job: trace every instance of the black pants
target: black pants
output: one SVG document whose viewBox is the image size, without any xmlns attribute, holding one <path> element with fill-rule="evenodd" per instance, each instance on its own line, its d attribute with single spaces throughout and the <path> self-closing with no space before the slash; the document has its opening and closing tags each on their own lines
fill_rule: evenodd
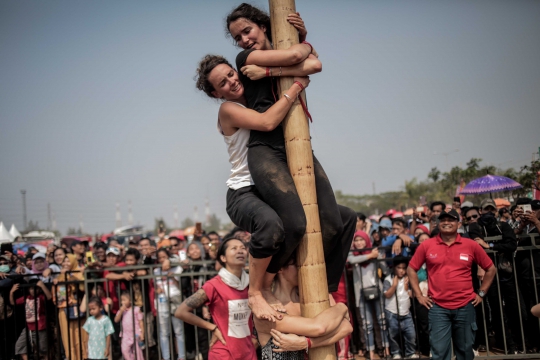
<svg viewBox="0 0 540 360">
<path fill-rule="evenodd" d="M 232 194 L 230 190 L 227 197 L 227 211 L 233 222 L 248 231 L 258 233 L 251 241 L 250 252 L 256 258 L 273 256 L 267 271 L 277 273 L 294 252 L 306 231 L 306 219 L 304 210 L 288 167 L 285 151 L 278 150 L 267 146 L 255 146 L 248 149 L 248 160 L 249 168 L 257 189 L 252 195 L 242 194 Z M 336 292 L 354 234 L 356 223 L 356 212 L 337 204 L 329 180 L 319 162 L 314 156 L 314 170 L 318 205 L 327 273 L 329 292 Z M 258 211 L 264 213 L 266 218 L 257 215 Z M 244 196 L 244 200 L 238 199 L 240 195 Z M 263 204 L 271 208 L 266 208 Z"/>
</svg>

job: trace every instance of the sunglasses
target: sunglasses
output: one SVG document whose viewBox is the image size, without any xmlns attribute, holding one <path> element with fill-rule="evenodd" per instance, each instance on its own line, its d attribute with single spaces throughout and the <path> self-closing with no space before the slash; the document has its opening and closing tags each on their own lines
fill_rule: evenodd
<svg viewBox="0 0 540 360">
<path fill-rule="evenodd" d="M 470 221 L 470 220 L 475 219 L 476 219 L 480 216 L 478 215 L 471 215 L 473 216 L 469 216 L 465 218 Z"/>
</svg>

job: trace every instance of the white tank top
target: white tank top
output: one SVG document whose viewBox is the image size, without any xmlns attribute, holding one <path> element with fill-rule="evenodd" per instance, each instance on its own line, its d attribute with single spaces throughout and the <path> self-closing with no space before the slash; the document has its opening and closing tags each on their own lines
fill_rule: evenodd
<svg viewBox="0 0 540 360">
<path fill-rule="evenodd" d="M 219 132 L 223 135 L 229 155 L 229 161 L 232 166 L 231 173 L 226 183 L 229 188 L 235 190 L 248 186 L 254 185 L 253 181 L 248 168 L 247 155 L 248 150 L 247 146 L 250 135 L 250 129 L 239 128 L 233 135 L 229 136 L 224 135 L 218 117 L 218 122 L 217 127 Z M 233 102 L 234 103 L 245 108 L 245 106 L 239 103 Z"/>
</svg>

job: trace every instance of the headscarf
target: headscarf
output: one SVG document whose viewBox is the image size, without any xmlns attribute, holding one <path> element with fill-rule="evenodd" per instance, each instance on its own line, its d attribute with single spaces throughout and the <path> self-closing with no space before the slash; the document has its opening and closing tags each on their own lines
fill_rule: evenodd
<svg viewBox="0 0 540 360">
<path fill-rule="evenodd" d="M 355 232 L 353 239 L 357 237 L 360 237 L 365 240 L 366 244 L 366 248 L 371 248 L 372 246 L 371 240 L 368 234 L 363 231 L 359 230 Z M 371 250 L 353 251 L 353 255 L 357 256 L 360 255 L 364 255 L 369 254 L 373 251 L 370 249 Z M 362 267 L 366 267 L 370 262 L 366 261 L 361 264 Z"/>
<path fill-rule="evenodd" d="M 425 234 L 430 235 L 430 232 L 428 228 L 424 225 L 418 225 L 417 224 L 416 229 L 421 229 Z"/>
<path fill-rule="evenodd" d="M 44 262 L 44 266 L 43 270 L 36 270 L 35 266 L 35 262 L 37 259 L 36 260 L 32 260 L 32 265 L 31 270 L 33 274 L 42 274 L 45 269 L 49 268 L 49 264 L 46 259 L 46 258 L 47 257 L 43 258 Z"/>
<path fill-rule="evenodd" d="M 67 254 L 66 256 L 69 260 L 70 264 L 70 268 L 68 269 L 70 277 L 74 277 L 78 280 L 84 280 L 82 272 L 74 272 L 81 270 L 79 267 L 78 263 L 77 258 L 74 254 Z M 59 281 L 63 282 L 66 281 L 71 281 L 68 277 L 68 273 L 64 274 L 59 275 Z M 84 289 L 84 285 L 82 284 L 78 287 L 82 290 L 81 291 Z"/>
</svg>

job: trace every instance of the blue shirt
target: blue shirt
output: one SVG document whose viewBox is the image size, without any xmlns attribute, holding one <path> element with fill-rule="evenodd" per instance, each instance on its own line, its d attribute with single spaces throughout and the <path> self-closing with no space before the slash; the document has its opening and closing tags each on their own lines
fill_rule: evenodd
<svg viewBox="0 0 540 360">
<path fill-rule="evenodd" d="M 395 257 L 395 254 L 392 253 L 391 248 L 398 237 L 397 235 L 390 235 L 381 240 L 381 246 L 386 247 L 390 247 L 386 252 L 386 258 Z M 409 248 L 402 245 L 403 247 L 402 254 L 400 255 L 408 257 L 412 255 Z M 410 235 L 407 235 L 413 240 L 414 242 L 414 237 Z"/>
</svg>

